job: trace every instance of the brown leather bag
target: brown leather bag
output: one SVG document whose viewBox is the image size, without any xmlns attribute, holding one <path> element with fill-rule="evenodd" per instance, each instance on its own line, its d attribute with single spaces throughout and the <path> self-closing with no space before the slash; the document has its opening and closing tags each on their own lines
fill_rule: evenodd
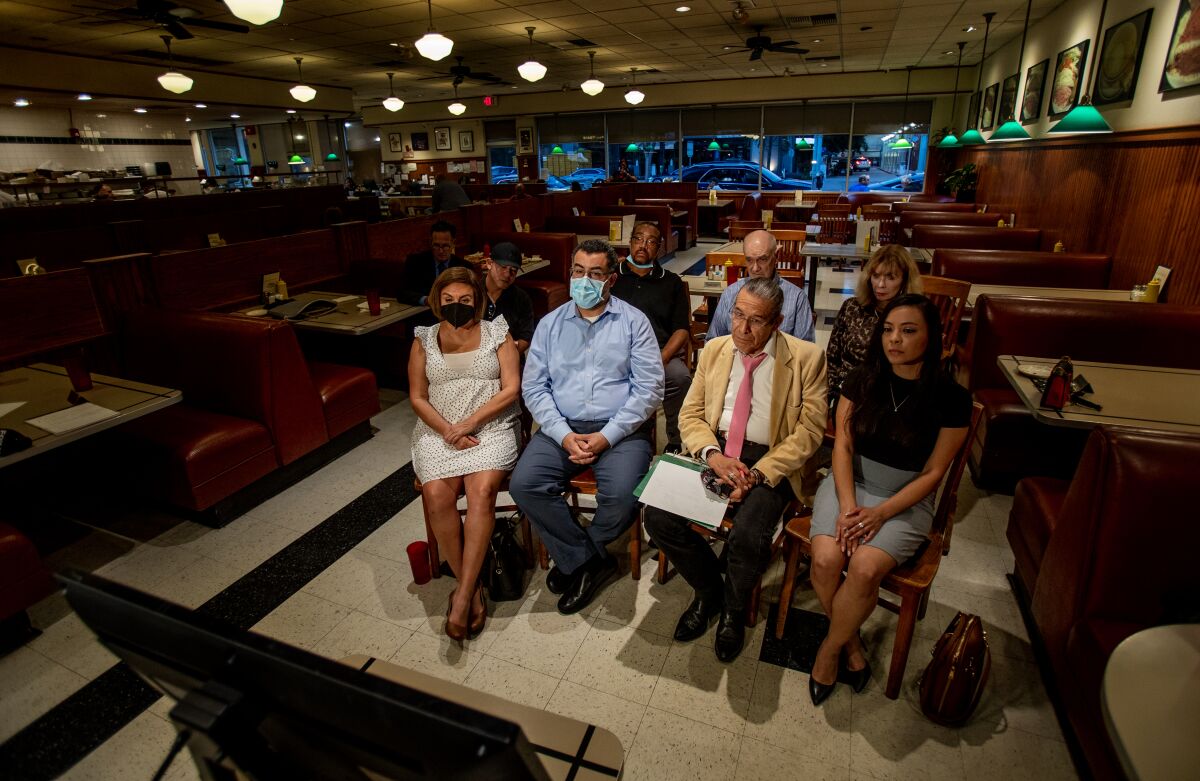
<svg viewBox="0 0 1200 781">
<path fill-rule="evenodd" d="M 978 616 L 959 612 L 933 647 L 931 661 L 922 674 L 918 684 L 921 710 L 930 720 L 942 725 L 957 726 L 967 722 L 978 703 L 990 671 L 990 652 L 985 631 Z"/>
</svg>

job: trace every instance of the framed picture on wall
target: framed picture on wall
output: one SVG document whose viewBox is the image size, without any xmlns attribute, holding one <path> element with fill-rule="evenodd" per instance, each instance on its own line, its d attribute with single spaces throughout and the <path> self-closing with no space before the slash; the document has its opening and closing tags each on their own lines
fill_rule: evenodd
<svg viewBox="0 0 1200 781">
<path fill-rule="evenodd" d="M 981 130 L 989 130 L 993 128 L 995 124 L 995 117 L 996 101 L 999 90 L 999 83 L 995 83 L 987 88 L 984 92 L 979 126 Z"/>
<path fill-rule="evenodd" d="M 1098 68 L 1093 99 L 1094 105 L 1104 105 L 1128 101 L 1133 99 L 1153 8 L 1143 12 L 1109 28 L 1105 33 L 1097 64 Z"/>
<path fill-rule="evenodd" d="M 434 148 L 438 151 L 452 151 L 452 141 L 449 127 L 434 127 Z"/>
<path fill-rule="evenodd" d="M 459 150 L 463 152 L 474 152 L 473 134 L 473 130 L 460 130 L 458 134 L 459 146 Z"/>
<path fill-rule="evenodd" d="M 524 155 L 533 154 L 534 150 L 533 146 L 533 129 L 529 127 L 518 128 L 517 135 L 517 155 Z"/>
<path fill-rule="evenodd" d="M 1050 60 L 1046 59 L 1027 70 L 1021 105 L 1020 122 L 1024 124 L 1035 121 L 1040 115 L 1045 83 Z"/>
<path fill-rule="evenodd" d="M 1192 12 L 1196 0 L 1180 0 L 1166 60 L 1158 92 L 1164 92 L 1200 84 L 1200 60 L 1196 58 L 1197 30 L 1200 26 L 1200 18 L 1194 16 Z"/>
<path fill-rule="evenodd" d="M 403 149 L 402 138 L 402 133 L 389 133 L 388 136 L 389 150 L 393 153 L 401 153 Z"/>
<path fill-rule="evenodd" d="M 1019 74 L 1015 73 L 1003 81 L 1000 93 L 1000 103 L 996 121 L 999 124 L 1003 123 L 1015 118 L 1016 96 L 1018 86 Z"/>
<path fill-rule="evenodd" d="M 968 128 L 977 127 L 979 122 L 979 116 L 981 93 L 977 91 L 972 94 L 968 108 L 966 126 Z"/>
<path fill-rule="evenodd" d="M 412 147 L 414 151 L 429 151 L 429 140 L 427 132 L 415 132 L 411 134 Z"/>
<path fill-rule="evenodd" d="M 1085 66 L 1090 42 L 1090 38 L 1059 52 L 1054 69 L 1048 113 L 1051 118 L 1057 118 L 1067 113 L 1077 104 L 1079 97 L 1079 82 Z"/>
</svg>

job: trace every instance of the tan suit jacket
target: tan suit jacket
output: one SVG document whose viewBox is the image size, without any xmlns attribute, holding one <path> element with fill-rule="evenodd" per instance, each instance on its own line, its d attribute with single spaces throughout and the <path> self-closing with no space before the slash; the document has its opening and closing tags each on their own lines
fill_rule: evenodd
<svg viewBox="0 0 1200 781">
<path fill-rule="evenodd" d="M 772 487 L 785 478 L 789 480 L 797 497 L 804 496 L 801 486 L 801 468 L 819 446 L 826 430 L 827 408 L 827 386 L 825 353 L 818 346 L 778 331 L 775 336 L 774 368 L 772 382 L 769 452 L 755 464 Z M 736 352 L 731 336 L 723 336 L 707 342 L 699 358 L 694 378 L 679 415 L 682 444 L 690 453 L 699 454 L 705 447 L 718 445 L 716 436 Z"/>
</svg>

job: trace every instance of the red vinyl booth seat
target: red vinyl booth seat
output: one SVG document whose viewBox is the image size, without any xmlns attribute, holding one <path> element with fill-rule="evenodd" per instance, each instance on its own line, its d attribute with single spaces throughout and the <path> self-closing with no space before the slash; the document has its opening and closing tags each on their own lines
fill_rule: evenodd
<svg viewBox="0 0 1200 781">
<path fill-rule="evenodd" d="M 1005 228 L 945 225 L 915 225 L 912 230 L 912 246 L 928 249 L 953 248 L 973 249 L 1036 250 L 1041 248 L 1042 230 L 1030 228 Z"/>
<path fill-rule="evenodd" d="M 999 215 L 994 213 L 979 214 L 970 212 L 957 211 L 908 210 L 900 214 L 899 223 L 902 230 L 911 229 L 918 225 L 961 226 L 986 227 L 997 227 L 997 223 L 1003 218 Z"/>
<path fill-rule="evenodd" d="M 36 549 L 27 537 L 10 525 L 0 522 L 0 622 L 20 613 L 54 591 L 55 587 L 52 577 L 42 562 Z"/>
<path fill-rule="evenodd" d="M 1030 478 L 1020 482 L 1006 532 L 1016 558 L 1016 576 L 1029 603 L 1036 630 L 1050 661 L 1052 680 L 1095 779 L 1124 778 L 1103 721 L 1100 699 L 1104 667 L 1115 646 L 1135 632 L 1157 625 L 1192 620 L 1200 610 L 1200 569 L 1194 565 L 1194 552 L 1200 544 L 1200 525 L 1194 521 L 1195 464 L 1200 463 L 1200 435 L 1101 425 L 1091 433 L 1073 480 Z"/>
<path fill-rule="evenodd" d="M 976 284 L 1098 289 L 1107 289 L 1113 262 L 1110 255 L 1077 253 L 1028 251 L 962 249 L 943 249 L 934 251 L 931 271 L 933 275 L 968 281 Z"/>
<path fill-rule="evenodd" d="M 309 363 L 309 368 L 315 388 L 321 400 L 328 435 L 331 439 L 379 413 L 380 407 L 377 383 L 374 374 L 356 367 L 314 361 Z"/>
<path fill-rule="evenodd" d="M 1194 348 L 1200 341 L 1200 306 L 1044 298 L 1029 296 L 980 296 L 976 302 L 959 380 L 985 408 L 968 463 L 977 482 L 989 488 L 1009 490 L 1019 478 L 1038 475 L 1065 478 L 1072 473 L 1086 438 L 1086 431 L 1046 425 L 1035 421 L 999 368 L 997 358 L 1003 355 L 1054 357 L 1068 355 L 1077 360 L 1192 369 L 1200 369 L 1200 352 Z"/>
</svg>

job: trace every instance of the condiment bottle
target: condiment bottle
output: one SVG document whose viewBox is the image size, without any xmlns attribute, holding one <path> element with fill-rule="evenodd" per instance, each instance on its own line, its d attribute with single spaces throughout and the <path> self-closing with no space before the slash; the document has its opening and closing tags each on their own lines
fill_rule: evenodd
<svg viewBox="0 0 1200 781">
<path fill-rule="evenodd" d="M 277 298 L 280 300 L 286 300 L 289 296 L 286 282 L 281 278 L 277 283 L 276 289 L 277 293 Z"/>
<path fill-rule="evenodd" d="M 1160 293 L 1161 287 L 1161 281 L 1154 277 L 1146 286 L 1146 301 L 1151 302 L 1156 302 Z"/>
<path fill-rule="evenodd" d="M 1065 252 L 1065 245 L 1061 240 L 1055 243 L 1053 248 L 1053 252 L 1057 253 L 1061 253 Z"/>
<path fill-rule="evenodd" d="M 1002 217 L 999 221 L 998 219 L 997 228 L 1002 228 L 1006 227 L 1006 224 Z"/>
</svg>

